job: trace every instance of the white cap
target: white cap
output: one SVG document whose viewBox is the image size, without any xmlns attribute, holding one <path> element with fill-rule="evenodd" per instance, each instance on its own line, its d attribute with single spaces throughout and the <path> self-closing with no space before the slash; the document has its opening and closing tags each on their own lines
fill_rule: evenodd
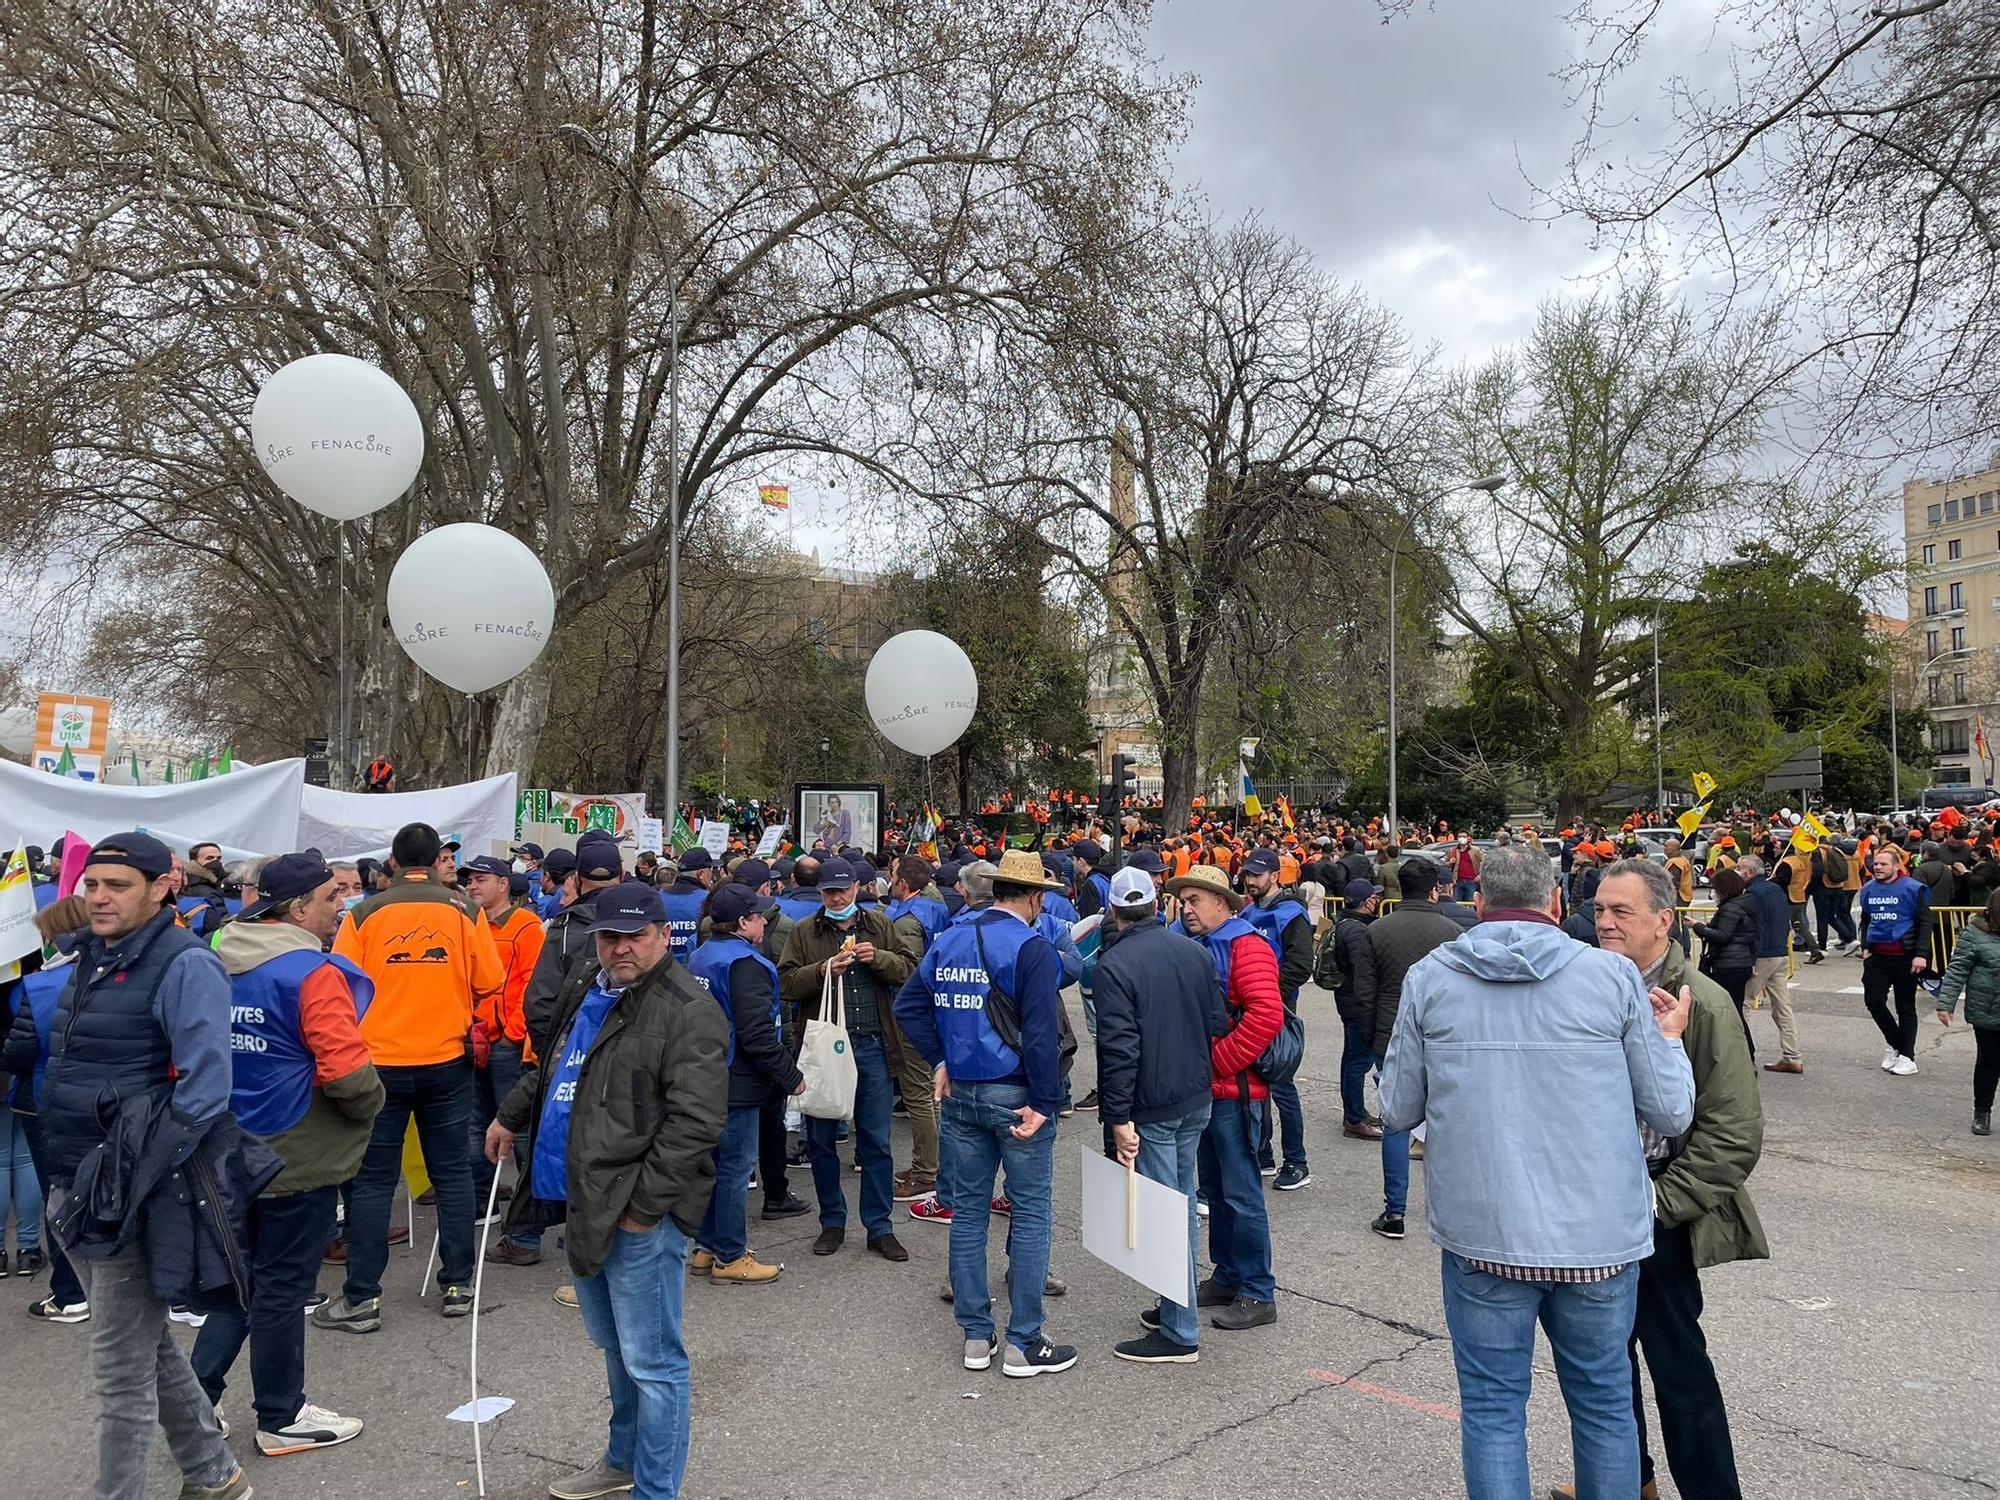
<svg viewBox="0 0 2000 1500">
<path fill-rule="evenodd" d="M 1111 877 L 1110 886 L 1111 905 L 1115 908 L 1135 908 L 1150 905 L 1158 899 L 1152 877 L 1144 871 L 1129 867 L 1120 870 Z"/>
</svg>

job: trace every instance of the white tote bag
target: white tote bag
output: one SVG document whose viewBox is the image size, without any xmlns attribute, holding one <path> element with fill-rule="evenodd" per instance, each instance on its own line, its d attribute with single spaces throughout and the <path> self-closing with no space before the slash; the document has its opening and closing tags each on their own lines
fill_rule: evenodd
<svg viewBox="0 0 2000 1500">
<path fill-rule="evenodd" d="M 793 1102 L 806 1117 L 835 1120 L 851 1117 L 857 1093 L 857 1071 L 844 1021 L 844 977 L 836 976 L 828 965 L 825 970 L 817 1019 L 806 1022 L 798 1065 L 805 1078 L 805 1089 Z"/>
</svg>

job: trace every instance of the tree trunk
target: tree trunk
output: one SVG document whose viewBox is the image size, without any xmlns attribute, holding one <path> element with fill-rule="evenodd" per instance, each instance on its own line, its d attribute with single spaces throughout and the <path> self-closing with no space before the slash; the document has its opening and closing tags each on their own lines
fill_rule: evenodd
<svg viewBox="0 0 2000 1500">
<path fill-rule="evenodd" d="M 534 769 L 536 754 L 548 713 L 552 682 L 553 658 L 546 648 L 530 665 L 504 686 L 494 720 L 483 773 L 488 777 L 514 772 L 521 778 L 521 785 L 527 785 Z"/>
</svg>

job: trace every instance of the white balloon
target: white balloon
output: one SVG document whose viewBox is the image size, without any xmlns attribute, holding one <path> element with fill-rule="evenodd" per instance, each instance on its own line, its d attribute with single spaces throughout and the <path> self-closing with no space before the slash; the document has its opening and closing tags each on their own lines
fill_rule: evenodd
<svg viewBox="0 0 2000 1500">
<path fill-rule="evenodd" d="M 278 370 L 262 386 L 252 411 L 251 430 L 258 459 L 271 479 L 299 504 L 336 520 L 354 519 L 390 504 L 407 491 L 420 469 L 425 431 L 408 393 L 390 376 L 372 364 L 340 354 L 318 354 L 295 361 Z"/>
<path fill-rule="evenodd" d="M 417 538 L 399 556 L 388 584 L 387 601 L 391 627 L 406 653 L 420 668 L 445 685 L 466 693 L 477 693 L 511 680 L 538 657 L 550 639 L 556 602 L 546 569 L 531 549 L 506 532 L 476 522 L 441 526 Z"/>
<path fill-rule="evenodd" d="M 966 653 L 946 636 L 927 630 L 911 630 L 892 637 L 879 648 L 871 660 L 866 677 L 864 698 L 876 729 L 893 744 L 913 754 L 929 756 L 949 748 L 966 731 L 978 703 L 977 675 Z"/>
</svg>

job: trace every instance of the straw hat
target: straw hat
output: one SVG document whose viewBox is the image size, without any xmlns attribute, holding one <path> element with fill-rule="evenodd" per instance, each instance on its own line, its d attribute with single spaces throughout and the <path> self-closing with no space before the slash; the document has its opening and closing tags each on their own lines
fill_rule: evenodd
<svg viewBox="0 0 2000 1500">
<path fill-rule="evenodd" d="M 1239 911 L 1245 904 L 1247 898 L 1230 888 L 1226 874 L 1217 867 L 1209 865 L 1195 865 L 1184 875 L 1168 880 L 1165 885 L 1166 893 L 1179 895 L 1189 890 L 1198 889 L 1224 898 L 1232 912 Z"/>
<path fill-rule="evenodd" d="M 1001 853 L 995 866 L 992 878 L 995 883 L 1040 888 L 1046 890 L 1060 890 L 1065 887 L 1061 881 L 1047 878 L 1039 855 L 1025 849 L 1010 849 Z"/>
</svg>

